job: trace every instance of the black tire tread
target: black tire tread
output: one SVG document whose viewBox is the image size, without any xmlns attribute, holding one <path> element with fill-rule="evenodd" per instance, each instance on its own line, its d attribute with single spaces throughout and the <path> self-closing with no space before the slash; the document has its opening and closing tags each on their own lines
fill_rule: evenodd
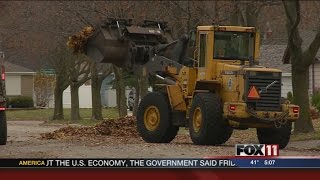
<svg viewBox="0 0 320 180">
<path fill-rule="evenodd" d="M 223 113 L 221 101 L 218 95 L 211 93 L 200 93 L 195 95 L 190 112 L 189 125 L 189 129 L 191 138 L 194 144 L 203 145 L 217 145 L 225 143 L 232 135 L 233 129 L 227 125 L 223 117 Z M 202 120 L 202 125 L 200 129 L 200 132 L 196 133 L 193 130 L 192 119 L 194 111 L 199 105 L 201 109 L 204 117 Z"/>
<path fill-rule="evenodd" d="M 257 128 L 257 133 L 258 139 L 261 144 L 279 144 L 279 149 L 284 149 L 288 144 L 290 140 L 292 125 L 292 123 L 288 123 L 283 126 L 284 127 L 278 128 Z"/>
<path fill-rule="evenodd" d="M 177 126 L 172 125 L 172 113 L 168 98 L 166 94 L 158 92 L 151 92 L 146 95 L 141 101 L 138 108 L 137 117 L 137 129 L 139 133 L 143 140 L 149 143 L 168 143 L 172 141 L 175 137 L 176 136 L 179 129 L 179 127 Z M 159 127 L 155 132 L 151 132 L 145 128 L 143 116 L 144 116 L 145 108 L 149 106 L 153 105 L 157 106 L 160 112 L 160 123 Z"/>
<path fill-rule="evenodd" d="M 7 124 L 5 111 L 0 111 L 0 145 L 5 145 L 7 141 Z"/>
</svg>

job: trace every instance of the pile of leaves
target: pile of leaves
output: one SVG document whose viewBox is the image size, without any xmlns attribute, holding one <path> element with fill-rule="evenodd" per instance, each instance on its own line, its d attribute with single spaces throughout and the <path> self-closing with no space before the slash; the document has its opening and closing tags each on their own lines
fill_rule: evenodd
<svg viewBox="0 0 320 180">
<path fill-rule="evenodd" d="M 92 138 L 100 136 L 105 136 L 128 137 L 139 137 L 136 126 L 136 121 L 135 117 L 130 116 L 126 116 L 121 118 L 104 120 L 104 121 L 94 126 L 83 127 L 71 126 L 64 127 L 53 132 L 41 134 L 41 138 L 44 139 L 64 139 L 72 137 L 83 137 Z"/>
<path fill-rule="evenodd" d="M 82 53 L 84 52 L 84 48 L 87 41 L 89 37 L 93 34 L 94 30 L 94 28 L 89 26 L 88 27 L 84 27 L 80 32 L 74 35 L 70 36 L 67 42 L 67 46 L 70 48 L 72 48 L 74 53 Z"/>
</svg>

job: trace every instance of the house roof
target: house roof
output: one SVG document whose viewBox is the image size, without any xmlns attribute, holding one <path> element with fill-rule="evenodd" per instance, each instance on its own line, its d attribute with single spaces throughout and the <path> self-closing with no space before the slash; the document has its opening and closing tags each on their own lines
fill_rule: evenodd
<svg viewBox="0 0 320 180">
<path fill-rule="evenodd" d="M 7 61 L 3 64 L 5 64 L 5 70 L 6 72 L 15 73 L 34 73 L 34 71 L 25 67 L 18 65 Z"/>
<path fill-rule="evenodd" d="M 286 45 L 262 45 L 260 48 L 260 56 L 258 60 L 259 60 L 259 64 L 270 68 L 274 68 L 281 69 L 283 72 L 288 73 L 286 72 L 291 72 L 291 64 L 283 64 L 282 59 L 283 56 L 286 48 Z"/>
<path fill-rule="evenodd" d="M 281 69 L 284 73 L 290 73 L 291 71 L 291 64 L 283 64 L 282 62 L 282 58 L 286 49 L 287 45 L 287 44 L 282 41 L 269 40 L 265 44 L 261 45 L 260 50 L 259 64 L 268 67 Z M 304 50 L 308 48 L 308 47 L 315 37 L 317 32 L 316 31 L 306 30 L 301 30 L 303 31 L 299 31 L 302 39 L 303 40 L 302 45 L 302 50 Z M 319 50 L 316 55 L 316 59 L 317 59 L 316 63 L 319 63 L 320 57 L 320 50 Z"/>
<path fill-rule="evenodd" d="M 305 31 L 300 31 L 300 35 L 303 41 L 302 44 L 302 49 L 303 51 L 308 48 L 308 47 L 314 39 L 317 33 L 317 31 L 309 30 L 303 30 Z M 320 57 L 320 51 L 319 49 L 316 55 L 316 58 L 319 59 Z"/>
</svg>

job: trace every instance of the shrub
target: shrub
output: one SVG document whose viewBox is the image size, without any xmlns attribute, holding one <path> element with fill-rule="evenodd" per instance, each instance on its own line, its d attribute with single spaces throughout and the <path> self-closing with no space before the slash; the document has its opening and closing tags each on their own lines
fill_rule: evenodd
<svg viewBox="0 0 320 180">
<path fill-rule="evenodd" d="M 311 104 L 318 109 L 319 112 L 320 110 L 320 91 L 316 91 L 312 96 L 311 100 Z"/>
<path fill-rule="evenodd" d="M 7 103 L 9 107 L 16 108 L 24 108 L 33 107 L 34 105 L 33 99 L 31 97 L 25 96 L 17 96 L 15 97 L 11 97 Z"/>
<path fill-rule="evenodd" d="M 287 94 L 287 100 L 289 100 L 292 104 L 293 100 L 293 95 L 291 91 L 290 90 Z"/>
<path fill-rule="evenodd" d="M 319 110 L 318 112 L 317 108 L 312 106 L 311 108 L 310 106 L 310 112 L 312 120 L 313 119 L 318 119 L 319 117 Z"/>
</svg>

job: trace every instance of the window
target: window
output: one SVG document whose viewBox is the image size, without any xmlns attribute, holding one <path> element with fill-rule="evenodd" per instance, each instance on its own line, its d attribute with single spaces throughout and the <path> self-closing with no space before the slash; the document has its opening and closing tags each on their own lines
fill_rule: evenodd
<svg viewBox="0 0 320 180">
<path fill-rule="evenodd" d="M 206 54 L 206 50 L 207 38 L 207 34 L 200 34 L 200 45 L 199 49 L 200 47 L 199 56 L 199 67 L 203 67 L 205 66 Z"/>
<path fill-rule="evenodd" d="M 254 33 L 244 32 L 215 32 L 214 37 L 214 57 L 215 59 L 236 60 L 249 60 L 249 58 L 253 58 L 254 50 Z"/>
</svg>

